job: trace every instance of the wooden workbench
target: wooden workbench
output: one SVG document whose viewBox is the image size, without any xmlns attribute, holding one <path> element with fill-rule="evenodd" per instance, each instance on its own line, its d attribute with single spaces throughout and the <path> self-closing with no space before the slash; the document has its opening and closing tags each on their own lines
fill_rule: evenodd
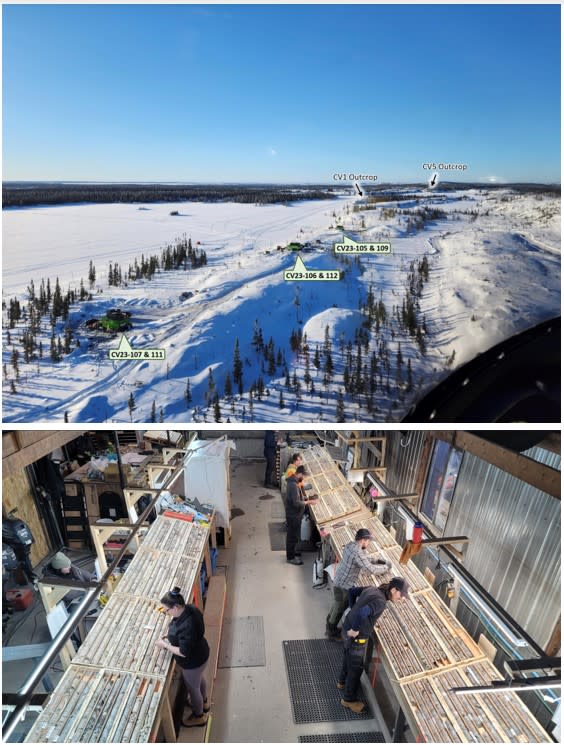
<svg viewBox="0 0 564 745">
<path fill-rule="evenodd" d="M 428 742 L 486 742 L 529 743 L 552 742 L 550 738 L 515 692 L 507 691 L 500 692 L 458 695 L 451 692 L 450 688 L 467 686 L 488 685 L 494 680 L 503 678 L 489 660 L 482 660 L 414 680 L 401 685 L 401 694 L 422 737 Z"/>
<path fill-rule="evenodd" d="M 359 578 L 359 586 L 381 585 L 395 576 L 403 576 L 410 585 L 410 596 L 404 602 L 389 604 L 376 623 L 377 651 L 397 698 L 414 734 L 429 742 L 552 742 L 549 737 L 515 692 L 484 693 L 463 695 L 450 694 L 449 688 L 485 684 L 502 677 L 469 634 L 413 563 L 400 564 L 401 548 L 376 516 L 352 516 L 345 521 L 324 524 L 337 559 L 341 559 L 344 546 L 354 540 L 357 529 L 368 528 L 374 537 L 367 548 L 367 553 L 392 561 L 392 570 L 377 576 L 363 570 Z M 311 481 L 319 481 L 323 488 L 330 486 L 337 466 L 314 454 L 305 467 L 312 473 Z"/>
<path fill-rule="evenodd" d="M 166 633 L 170 620 L 158 610 L 160 597 L 176 584 L 181 587 L 187 600 L 194 598 L 199 607 L 203 607 L 200 585 L 200 572 L 203 561 L 209 562 L 209 528 L 175 518 L 158 516 L 99 618 L 26 738 L 26 742 L 147 742 L 155 739 L 161 726 L 166 741 L 175 742 L 176 738 L 169 693 L 175 672 L 171 652 L 155 647 L 155 642 Z"/>
<path fill-rule="evenodd" d="M 317 445 L 312 448 L 302 451 L 303 462 L 307 472 L 304 482 L 313 484 L 311 495 L 315 494 L 319 497 L 317 501 L 309 505 L 310 513 L 319 529 L 344 518 L 367 516 L 369 512 L 352 487 L 347 481 L 327 452 Z"/>
</svg>

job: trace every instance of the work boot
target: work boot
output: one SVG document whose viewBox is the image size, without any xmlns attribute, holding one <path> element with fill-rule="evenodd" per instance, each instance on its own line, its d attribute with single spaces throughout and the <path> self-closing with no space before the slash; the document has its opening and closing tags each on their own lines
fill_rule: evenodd
<svg viewBox="0 0 564 745">
<path fill-rule="evenodd" d="M 182 723 L 184 727 L 202 726 L 206 724 L 208 720 L 208 712 L 203 712 L 201 716 L 197 716 L 193 713 L 186 719 Z"/>
<path fill-rule="evenodd" d="M 365 704 L 360 701 L 346 701 L 343 699 L 340 700 L 341 705 L 345 707 L 358 714 L 362 713 L 365 709 Z"/>
<path fill-rule="evenodd" d="M 329 639 L 340 639 L 340 632 L 338 628 L 330 623 L 326 623 L 326 627 L 325 634 Z"/>
<path fill-rule="evenodd" d="M 210 711 L 210 707 L 211 708 L 207 698 L 203 700 L 203 709 L 204 713 L 206 713 Z"/>
</svg>

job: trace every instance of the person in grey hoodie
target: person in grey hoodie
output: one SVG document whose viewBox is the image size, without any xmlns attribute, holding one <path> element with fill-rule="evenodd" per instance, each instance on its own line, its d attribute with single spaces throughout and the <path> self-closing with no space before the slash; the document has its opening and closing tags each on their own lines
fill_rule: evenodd
<svg viewBox="0 0 564 745">
<path fill-rule="evenodd" d="M 368 640 L 373 631 L 374 625 L 377 620 L 385 610 L 387 602 L 400 602 L 408 596 L 409 585 L 403 577 L 394 577 L 389 583 L 376 587 L 368 587 L 361 590 L 359 595 L 343 623 L 342 634 L 344 642 L 344 651 L 343 664 L 337 685 L 337 687 L 344 692 L 340 704 L 356 713 L 361 713 L 365 707 L 364 703 L 358 699 L 361 676 L 364 668 L 364 658 Z M 359 589 L 350 594 L 359 593 Z"/>
</svg>

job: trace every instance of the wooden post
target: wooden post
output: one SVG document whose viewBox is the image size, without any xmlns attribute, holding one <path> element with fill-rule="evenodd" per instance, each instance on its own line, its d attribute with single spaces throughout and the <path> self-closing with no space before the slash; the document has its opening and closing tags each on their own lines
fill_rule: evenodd
<svg viewBox="0 0 564 745">
<path fill-rule="evenodd" d="M 68 593 L 70 588 L 49 585 L 47 582 L 38 582 L 38 587 L 45 610 L 47 614 L 54 609 L 58 602 Z M 70 639 L 65 644 L 59 653 L 62 666 L 66 670 L 71 663 L 75 653 L 74 647 Z"/>
</svg>

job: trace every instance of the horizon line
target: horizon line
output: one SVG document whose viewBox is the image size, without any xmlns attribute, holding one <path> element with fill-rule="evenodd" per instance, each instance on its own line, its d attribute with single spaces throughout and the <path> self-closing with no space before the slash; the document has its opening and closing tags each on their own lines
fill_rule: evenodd
<svg viewBox="0 0 564 745">
<path fill-rule="evenodd" d="M 424 185 L 428 181 L 409 180 L 387 181 L 378 182 L 358 181 L 343 182 L 303 181 L 298 180 L 290 181 L 195 181 L 169 180 L 104 180 L 82 179 L 12 179 L 2 179 L 2 184 L 43 184 L 110 185 L 114 184 L 121 185 L 178 185 L 233 186 L 327 186 L 344 188 L 353 187 L 355 182 L 365 186 L 410 185 Z M 470 180 L 466 181 L 440 179 L 440 184 L 480 184 L 490 186 L 501 186 L 535 184 L 551 186 L 561 185 L 561 181 L 516 180 L 508 181 Z"/>
</svg>

